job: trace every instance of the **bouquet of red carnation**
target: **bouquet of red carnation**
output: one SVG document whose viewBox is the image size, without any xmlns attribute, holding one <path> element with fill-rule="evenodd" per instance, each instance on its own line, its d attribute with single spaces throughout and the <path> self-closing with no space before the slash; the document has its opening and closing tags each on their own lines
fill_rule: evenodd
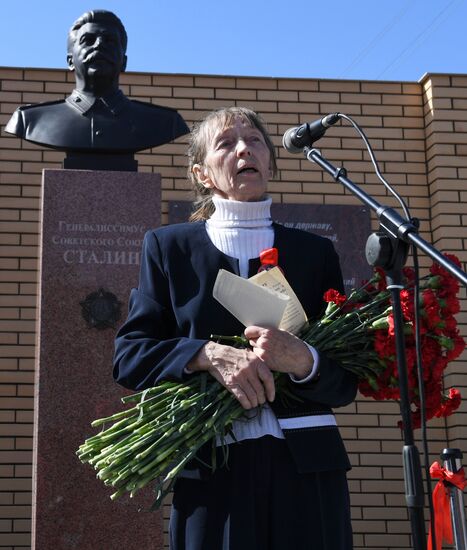
<svg viewBox="0 0 467 550">
<path fill-rule="evenodd" d="M 211 441 L 214 449 L 218 437 L 222 442 L 235 421 L 245 412 L 229 391 L 205 372 L 185 383 L 167 381 L 121 400 L 125 403 L 134 403 L 133 407 L 92 423 L 94 427 L 112 424 L 82 444 L 77 453 L 81 461 L 91 465 L 98 471 L 97 475 L 105 484 L 114 488 L 112 500 L 127 492 L 132 495 L 150 482 L 155 482 L 156 497 L 153 508 L 159 507 L 180 473 L 202 445 Z M 379 400 L 399 398 L 398 376 L 395 360 L 394 326 L 390 296 L 383 273 L 377 269 L 374 275 L 361 289 L 352 291 L 348 298 L 331 289 L 325 293 L 327 308 L 321 320 L 307 323 L 301 335 L 302 339 L 359 376 L 361 393 Z M 456 296 L 459 285 L 442 267 L 434 265 L 429 276 L 421 281 L 422 324 L 421 328 L 427 410 L 427 418 L 450 415 L 460 404 L 460 393 L 452 388 L 447 396 L 443 392 L 442 375 L 447 363 L 462 354 L 465 344 L 458 332 L 454 314 L 460 310 Z M 413 271 L 406 269 L 406 289 L 402 293 L 402 303 L 405 322 L 405 335 L 411 403 L 415 425 L 419 424 L 420 410 L 414 350 Z M 286 392 L 281 373 L 275 373 L 279 392 Z M 244 337 L 222 337 L 239 345 L 248 344 Z"/>
<path fill-rule="evenodd" d="M 400 398 L 399 389 L 393 316 L 390 295 L 386 287 L 384 272 L 377 268 L 372 278 L 360 289 L 352 291 L 348 298 L 335 290 L 327 291 L 324 298 L 328 305 L 324 316 L 318 321 L 309 325 L 300 337 L 360 377 L 359 389 L 362 394 L 379 400 Z M 458 390 L 452 388 L 446 396 L 443 390 L 442 376 L 447 364 L 458 357 L 465 348 L 465 342 L 459 333 L 454 315 L 460 311 L 457 295 L 459 285 L 455 278 L 437 264 L 432 264 L 429 275 L 420 281 L 421 335 L 421 344 L 427 420 L 434 417 L 444 417 L 453 413 L 460 406 L 461 398 Z M 414 333 L 414 302 L 413 297 L 414 273 L 411 268 L 404 268 L 405 289 L 401 292 L 409 389 L 414 427 L 420 427 L 420 409 Z M 446 255 L 459 266 L 459 260 L 452 255 Z"/>
</svg>

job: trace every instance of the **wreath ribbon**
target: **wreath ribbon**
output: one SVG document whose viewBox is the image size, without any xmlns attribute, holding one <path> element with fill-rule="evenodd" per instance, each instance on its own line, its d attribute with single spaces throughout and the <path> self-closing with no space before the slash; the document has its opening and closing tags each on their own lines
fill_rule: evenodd
<svg viewBox="0 0 467 550">
<path fill-rule="evenodd" d="M 439 479 L 433 491 L 433 501 L 435 524 L 436 550 L 441 550 L 443 541 L 453 545 L 453 536 L 449 496 L 449 484 L 463 490 L 466 484 L 464 468 L 455 473 L 443 468 L 436 460 L 430 467 L 430 474 L 432 479 Z M 431 525 L 428 537 L 428 550 L 432 550 Z"/>
</svg>

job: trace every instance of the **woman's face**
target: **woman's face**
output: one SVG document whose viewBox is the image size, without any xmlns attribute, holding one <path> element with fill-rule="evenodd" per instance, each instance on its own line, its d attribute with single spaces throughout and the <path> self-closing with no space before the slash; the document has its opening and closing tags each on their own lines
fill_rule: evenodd
<svg viewBox="0 0 467 550">
<path fill-rule="evenodd" d="M 270 153 L 261 132 L 246 120 L 237 117 L 230 126 L 215 128 L 207 148 L 207 153 L 203 165 L 194 165 L 193 170 L 199 181 L 206 187 L 212 189 L 214 194 L 226 199 L 241 201 L 258 201 L 264 197 L 268 180 L 271 174 Z"/>
</svg>

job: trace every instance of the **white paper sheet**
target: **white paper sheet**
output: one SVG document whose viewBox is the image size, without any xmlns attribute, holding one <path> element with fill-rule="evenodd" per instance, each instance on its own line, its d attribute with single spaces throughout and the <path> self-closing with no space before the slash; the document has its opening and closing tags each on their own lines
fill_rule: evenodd
<svg viewBox="0 0 467 550">
<path fill-rule="evenodd" d="M 299 300 L 280 269 L 277 267 L 260 272 L 248 280 L 264 288 L 272 289 L 277 293 L 287 296 L 289 300 L 281 321 L 279 328 L 290 332 L 296 335 L 301 330 L 307 319 L 306 314 Z"/>
<path fill-rule="evenodd" d="M 280 294 L 266 287 L 259 286 L 246 279 L 221 269 L 217 276 L 213 291 L 213 296 L 217 300 L 246 327 L 253 325 L 278 328 L 284 315 L 289 299 L 285 294 Z"/>
</svg>

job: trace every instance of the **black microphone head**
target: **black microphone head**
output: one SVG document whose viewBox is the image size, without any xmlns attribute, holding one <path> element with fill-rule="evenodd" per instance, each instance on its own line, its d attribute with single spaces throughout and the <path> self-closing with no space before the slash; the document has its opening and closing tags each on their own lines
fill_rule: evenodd
<svg viewBox="0 0 467 550">
<path fill-rule="evenodd" d="M 292 154 L 301 153 L 305 147 L 312 147 L 314 142 L 315 142 L 325 135 L 326 129 L 336 123 L 340 118 L 340 113 L 333 113 L 310 123 L 305 123 L 300 126 L 288 129 L 283 136 L 283 145 L 286 150 Z"/>
<path fill-rule="evenodd" d="M 284 147 L 289 153 L 293 154 L 302 153 L 303 151 L 303 147 L 297 147 L 293 142 L 297 131 L 297 127 L 293 127 L 295 128 L 290 128 L 284 133 L 282 142 Z"/>
</svg>

